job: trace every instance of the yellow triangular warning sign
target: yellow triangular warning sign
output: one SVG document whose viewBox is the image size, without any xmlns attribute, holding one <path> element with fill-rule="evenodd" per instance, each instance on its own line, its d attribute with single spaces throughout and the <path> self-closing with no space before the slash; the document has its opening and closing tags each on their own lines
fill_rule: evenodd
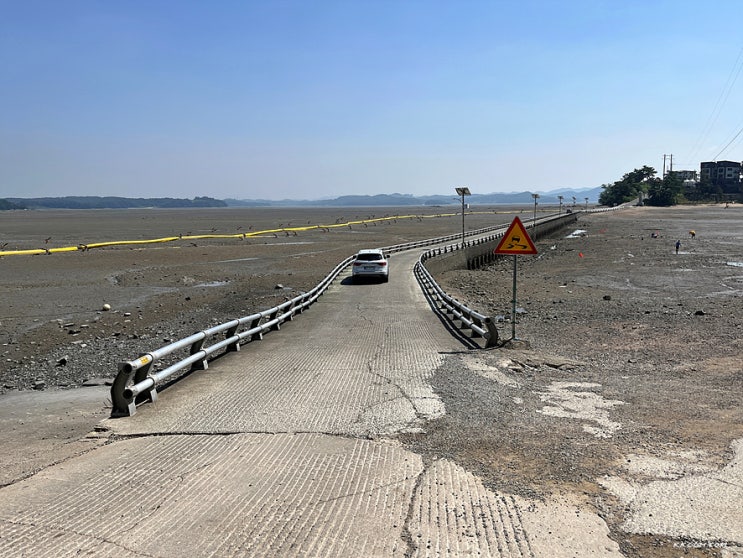
<svg viewBox="0 0 743 558">
<path fill-rule="evenodd" d="M 525 228 L 518 216 L 516 216 L 498 245 L 493 252 L 496 254 L 519 255 L 532 255 L 537 254 L 537 249 L 527 233 Z"/>
</svg>

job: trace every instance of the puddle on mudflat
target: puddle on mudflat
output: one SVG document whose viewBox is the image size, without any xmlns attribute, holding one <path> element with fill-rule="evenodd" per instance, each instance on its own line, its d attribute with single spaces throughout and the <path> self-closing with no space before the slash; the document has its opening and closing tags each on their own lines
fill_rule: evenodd
<svg viewBox="0 0 743 558">
<path fill-rule="evenodd" d="M 267 242 L 261 245 L 265 246 L 280 246 L 301 245 L 314 244 L 314 242 L 306 241 L 296 241 L 292 242 L 286 242 L 270 243 Z"/>
<path fill-rule="evenodd" d="M 219 287 L 228 285 L 230 283 L 227 281 L 211 281 L 213 282 L 200 283 L 193 286 L 197 287 Z"/>
<path fill-rule="evenodd" d="M 231 259 L 218 261 L 214 263 L 229 263 L 236 262 L 251 261 L 259 259 L 256 257 L 245 257 L 247 258 Z"/>
</svg>

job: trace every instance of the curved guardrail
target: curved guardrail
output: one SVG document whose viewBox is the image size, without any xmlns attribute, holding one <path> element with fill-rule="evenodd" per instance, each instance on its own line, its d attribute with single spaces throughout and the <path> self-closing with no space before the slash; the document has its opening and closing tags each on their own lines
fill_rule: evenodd
<svg viewBox="0 0 743 558">
<path fill-rule="evenodd" d="M 419 259 L 414 268 L 414 274 L 430 301 L 438 302 L 437 311 L 445 314 L 449 319 L 458 319 L 462 327 L 470 329 L 474 335 L 484 339 L 486 348 L 497 346 L 499 339 L 498 331 L 492 319 L 468 307 L 446 293 L 437 283 Z"/>
<path fill-rule="evenodd" d="M 459 249 L 460 246 L 436 248 L 423 253 L 414 267 L 414 273 L 425 294 L 434 307 L 435 311 L 444 317 L 455 326 L 454 319 L 459 321 L 459 329 L 470 329 L 472 337 L 485 339 L 485 349 L 497 346 L 499 342 L 499 334 L 492 318 L 470 308 L 445 292 L 426 268 L 424 264 L 429 259 L 444 254 L 451 249 Z M 495 227 L 492 234 L 478 239 L 465 245 L 465 247 L 485 243 L 491 243 L 500 238 L 506 233 L 508 225 Z M 565 218 L 559 214 L 556 216 L 552 215 L 539 219 L 536 223 L 532 221 L 528 224 L 527 228 Z"/>
<path fill-rule="evenodd" d="M 462 247 L 460 246 L 449 246 L 441 248 L 436 248 L 423 253 L 414 267 L 414 274 L 429 300 L 439 314 L 445 317 L 454 325 L 454 320 L 458 320 L 460 324 L 459 329 L 469 329 L 472 333 L 472 337 L 485 339 L 485 349 L 499 345 L 499 335 L 492 318 L 470 308 L 445 292 L 435 280 L 425 267 L 424 263 L 428 259 Z M 525 224 L 526 228 L 534 228 L 567 218 L 567 214 L 558 213 Z M 507 227 L 496 227 L 491 229 L 499 232 L 483 237 L 465 245 L 464 247 L 496 240 L 505 234 Z M 628 207 L 634 204 L 624 204 L 613 208 L 598 208 L 591 210 L 583 210 L 569 214 L 575 219 L 579 213 L 594 213 L 617 210 Z"/>
<path fill-rule="evenodd" d="M 193 371 L 208 369 L 209 358 L 219 351 L 239 351 L 241 343 L 260 340 L 266 332 L 279 330 L 281 325 L 303 311 L 317 301 L 333 282 L 355 259 L 352 255 L 341 262 L 313 289 L 275 307 L 208 328 L 142 355 L 136 359 L 119 364 L 117 375 L 111 387 L 112 417 L 130 416 L 136 413 L 137 405 L 149 401 L 157 401 L 157 387 L 170 378 L 186 370 Z M 426 259 L 497 239 L 505 233 L 507 226 L 498 225 L 468 232 L 466 236 L 480 237 L 463 243 L 459 234 L 390 246 L 381 248 L 390 253 L 454 241 L 456 243 L 438 247 L 423 254 L 416 265 L 414 272 L 423 289 L 440 301 L 450 314 L 461 322 L 463 328 L 471 329 L 473 334 L 486 339 L 486 346 L 492 346 L 498 341 L 497 332 L 491 319 L 457 301 L 443 291 L 423 265 Z M 188 348 L 188 356 L 179 359 L 162 370 L 154 370 L 155 365 L 165 358 Z M 536 225 L 554 220 L 556 216 L 548 216 L 537 221 Z"/>
<path fill-rule="evenodd" d="M 313 289 L 275 307 L 209 328 L 144 354 L 136 359 L 118 364 L 118 372 L 111 388 L 112 409 L 111 417 L 131 416 L 136 413 L 137 405 L 149 401 L 157 401 L 157 387 L 170 378 L 186 370 L 194 371 L 207 369 L 209 358 L 223 350 L 227 352 L 240 350 L 240 344 L 261 339 L 266 332 L 279 330 L 282 323 L 293 320 L 294 316 L 302 312 L 317 300 L 340 274 L 353 262 L 355 256 L 350 256 L 341 262 Z M 390 246 L 381 248 L 390 253 L 452 241 L 461 240 L 461 233 L 447 236 Z M 154 366 L 166 358 L 186 349 L 189 355 L 180 359 L 161 370 L 155 370 Z M 467 236 L 479 235 L 502 227 L 494 226 L 467 233 Z M 448 251 L 459 249 L 461 245 L 452 245 L 444 249 Z M 222 333 L 224 338 L 218 339 Z"/>
<path fill-rule="evenodd" d="M 302 312 L 319 298 L 336 278 L 354 260 L 352 255 L 341 262 L 313 289 L 270 309 L 214 326 L 142 355 L 137 359 L 119 364 L 118 373 L 111 387 L 112 409 L 111 417 L 130 416 L 136 413 L 136 405 L 147 400 L 153 401 L 157 400 L 157 385 L 174 375 L 190 367 L 191 371 L 208 369 L 208 357 L 223 349 L 227 352 L 240 350 L 240 342 L 260 340 L 266 332 L 279 330 L 282 323 L 293 320 L 294 316 Z M 189 349 L 189 356 L 181 359 L 160 371 L 153 371 L 153 365 L 162 359 L 186 348 Z M 204 342 L 214 338 L 224 332 L 225 338 L 205 347 Z M 237 332 L 244 327 L 248 327 L 245 331 Z"/>
</svg>

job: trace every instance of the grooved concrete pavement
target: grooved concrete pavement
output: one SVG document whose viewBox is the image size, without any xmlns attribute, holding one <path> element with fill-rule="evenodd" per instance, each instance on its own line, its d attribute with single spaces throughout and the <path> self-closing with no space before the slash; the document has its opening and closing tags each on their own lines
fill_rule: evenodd
<svg viewBox="0 0 743 558">
<path fill-rule="evenodd" d="M 0 555 L 5 556 L 419 556 L 620 556 L 602 520 L 571 502 L 538 502 L 487 490 L 477 478 L 444 458 L 428 464 L 393 440 L 394 433 L 426 427 L 424 422 L 446 411 L 427 381 L 448 353 L 464 350 L 432 313 L 411 273 L 419 251 L 393 255 L 390 283 L 357 285 L 344 278 L 298 319 L 259 342 L 253 342 L 164 391 L 156 404 L 143 405 L 134 417 L 103 421 L 109 432 L 109 443 L 50 468 L 0 491 Z"/>
</svg>

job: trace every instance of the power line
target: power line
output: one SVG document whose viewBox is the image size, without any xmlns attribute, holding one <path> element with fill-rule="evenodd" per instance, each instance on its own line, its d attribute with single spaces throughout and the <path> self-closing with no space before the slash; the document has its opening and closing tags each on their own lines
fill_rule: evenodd
<svg viewBox="0 0 743 558">
<path fill-rule="evenodd" d="M 709 116 L 706 124 L 691 151 L 688 158 L 692 160 L 696 158 L 697 153 L 703 144 L 716 122 L 735 84 L 743 69 L 743 46 L 741 49 L 732 68 L 725 85 L 722 90 L 712 111 Z"/>
<path fill-rule="evenodd" d="M 737 147 L 743 140 L 743 136 L 741 136 L 739 140 L 733 145 L 733 147 Z M 740 131 L 739 134 L 737 135 L 740 135 Z"/>
<path fill-rule="evenodd" d="M 731 144 L 743 133 L 743 127 L 742 127 L 725 146 L 714 158 L 713 160 L 718 160 L 718 159 L 722 153 L 726 151 Z"/>
</svg>

